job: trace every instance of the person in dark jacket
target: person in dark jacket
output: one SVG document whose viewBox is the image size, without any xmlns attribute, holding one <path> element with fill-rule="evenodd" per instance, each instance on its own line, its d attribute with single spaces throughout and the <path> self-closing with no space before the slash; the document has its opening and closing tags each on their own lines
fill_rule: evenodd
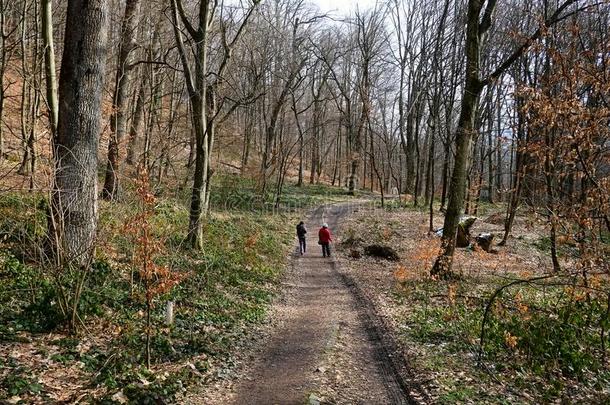
<svg viewBox="0 0 610 405">
<path fill-rule="evenodd" d="M 323 222 L 322 227 L 319 231 L 319 243 L 322 247 L 323 257 L 331 257 L 330 247 L 330 243 L 332 242 L 332 236 L 327 224 Z"/>
<path fill-rule="evenodd" d="M 303 255 L 306 251 L 306 237 L 307 231 L 305 225 L 303 221 L 302 221 L 297 225 L 296 230 L 297 235 L 299 242 L 300 254 Z"/>
</svg>

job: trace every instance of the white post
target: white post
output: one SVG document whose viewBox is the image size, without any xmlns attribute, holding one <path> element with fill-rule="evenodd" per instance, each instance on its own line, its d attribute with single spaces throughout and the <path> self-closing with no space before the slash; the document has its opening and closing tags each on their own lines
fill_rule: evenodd
<svg viewBox="0 0 610 405">
<path fill-rule="evenodd" d="M 174 301 L 167 301 L 166 306 L 165 317 L 165 321 L 167 325 L 172 325 L 174 322 Z"/>
</svg>

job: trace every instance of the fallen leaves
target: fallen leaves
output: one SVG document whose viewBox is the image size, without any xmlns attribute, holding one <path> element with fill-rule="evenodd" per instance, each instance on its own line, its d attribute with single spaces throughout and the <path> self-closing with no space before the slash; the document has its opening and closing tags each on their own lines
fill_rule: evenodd
<svg viewBox="0 0 610 405">
<path fill-rule="evenodd" d="M 125 395 L 121 389 L 120 391 L 119 391 L 112 395 L 111 399 L 116 402 L 120 404 L 124 404 L 128 403 L 128 399 Z"/>
<path fill-rule="evenodd" d="M 510 403 L 539 402 L 542 387 L 548 387 L 549 381 L 525 370 L 522 376 L 497 367 L 492 363 L 487 365 L 495 378 L 477 365 L 478 325 L 472 325 L 475 331 L 458 342 L 441 338 L 450 323 L 459 322 L 464 317 L 461 311 L 478 308 L 490 294 L 486 286 L 508 279 L 529 279 L 550 266 L 550 258 L 535 247 L 535 243 L 544 232 L 544 223 L 534 224 L 525 217 L 518 216 L 515 221 L 514 238 L 494 256 L 482 251 L 456 250 L 454 266 L 461 271 L 462 281 L 449 283 L 429 277 L 429 269 L 438 252 L 438 239 L 429 237 L 423 229 L 427 219 L 425 214 L 409 210 L 389 212 L 376 216 L 363 210 L 344 221 L 342 226 L 355 234 L 376 234 L 380 239 L 389 234 L 393 235 L 385 243 L 397 250 L 403 259 L 397 266 L 367 258 L 351 260 L 348 246 L 339 258 L 342 270 L 349 273 L 375 304 L 376 311 L 386 319 L 399 340 L 421 379 L 425 380 L 432 396 L 432 402 L 469 403 L 494 403 L 505 401 Z M 492 315 L 503 317 L 510 313 L 528 321 L 533 311 L 528 300 L 518 293 L 503 304 L 499 302 L 492 306 Z M 500 344 L 504 344 L 508 353 L 518 354 L 521 341 L 517 331 L 499 330 Z M 562 384 L 576 388 L 570 398 L 595 398 L 600 392 L 589 391 L 585 386 L 575 387 L 573 381 L 563 381 Z M 437 311 L 440 323 L 432 325 L 425 320 L 412 318 L 415 312 Z M 501 232 L 502 223 L 493 224 L 480 222 L 474 232 Z M 422 330 L 431 326 L 437 334 L 436 338 L 425 343 L 418 336 Z M 585 299 L 580 287 L 564 291 L 576 301 Z M 590 285 L 599 285 L 601 280 L 589 278 Z M 519 381 L 528 381 L 518 390 L 513 389 Z M 393 234 L 385 229 L 387 223 L 392 223 Z M 439 227 L 441 218 L 435 218 Z M 370 229 L 384 230 L 376 233 Z"/>
<path fill-rule="evenodd" d="M 517 337 L 513 335 L 508 331 L 504 331 L 504 341 L 507 347 L 511 349 L 515 349 L 517 345 L 518 341 L 518 337 Z"/>
</svg>

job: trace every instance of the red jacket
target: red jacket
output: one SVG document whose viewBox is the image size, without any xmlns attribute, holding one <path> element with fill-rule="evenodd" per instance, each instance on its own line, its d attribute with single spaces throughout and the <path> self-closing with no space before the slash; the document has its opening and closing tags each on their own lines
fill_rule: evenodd
<svg viewBox="0 0 610 405">
<path fill-rule="evenodd" d="M 330 230 L 327 228 L 321 228 L 319 231 L 319 241 L 322 243 L 330 243 L 332 240 L 332 238 Z"/>
</svg>

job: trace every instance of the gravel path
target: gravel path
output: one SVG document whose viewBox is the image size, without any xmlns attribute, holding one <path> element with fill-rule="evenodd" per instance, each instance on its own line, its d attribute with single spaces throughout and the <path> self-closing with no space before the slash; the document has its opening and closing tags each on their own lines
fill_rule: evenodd
<svg viewBox="0 0 610 405">
<path fill-rule="evenodd" d="M 220 386 L 213 394 L 193 403 L 262 404 L 390 404 L 416 403 L 393 365 L 392 352 L 382 337 L 373 313 L 353 282 L 339 271 L 333 258 L 322 258 L 321 249 L 317 244 L 317 229 L 322 222 L 327 222 L 332 231 L 342 217 L 349 214 L 354 204 L 338 204 L 318 208 L 308 220 L 308 252 L 303 256 L 295 254 L 293 266 L 285 281 L 286 291 L 285 298 L 277 303 L 273 311 L 273 328 L 265 338 L 238 380 L 230 386 Z"/>
</svg>

